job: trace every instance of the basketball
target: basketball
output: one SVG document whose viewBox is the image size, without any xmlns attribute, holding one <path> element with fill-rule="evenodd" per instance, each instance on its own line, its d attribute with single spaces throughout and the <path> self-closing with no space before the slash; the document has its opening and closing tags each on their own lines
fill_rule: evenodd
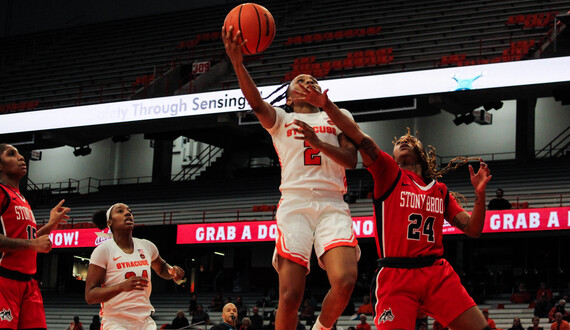
<svg viewBox="0 0 570 330">
<path fill-rule="evenodd" d="M 232 38 L 239 29 L 241 32 L 240 44 L 244 39 L 248 41 L 242 48 L 243 53 L 247 55 L 252 55 L 263 52 L 269 47 L 273 40 L 276 32 L 275 22 L 270 12 L 263 6 L 253 3 L 245 3 L 237 6 L 228 13 L 224 21 L 224 26 L 227 32 L 230 26 L 234 27 Z"/>
</svg>

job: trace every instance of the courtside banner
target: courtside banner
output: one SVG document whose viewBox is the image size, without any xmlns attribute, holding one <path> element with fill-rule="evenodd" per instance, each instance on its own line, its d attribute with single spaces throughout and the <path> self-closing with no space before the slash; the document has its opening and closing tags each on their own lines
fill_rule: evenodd
<svg viewBox="0 0 570 330">
<path fill-rule="evenodd" d="M 487 211 L 485 225 L 483 233 L 525 232 L 532 231 L 561 230 L 570 229 L 570 207 L 562 207 L 558 208 L 526 209 L 520 209 L 496 211 Z M 443 234 L 461 234 L 462 232 L 458 229 L 445 222 L 443 229 Z"/>
<path fill-rule="evenodd" d="M 329 96 L 334 102 L 340 102 L 452 92 L 460 93 L 466 90 L 488 89 L 527 85 L 553 83 L 570 81 L 570 56 L 561 57 L 446 68 L 345 78 L 323 80 L 319 82 L 323 89 L 330 89 Z M 251 110 L 240 89 L 227 90 L 98 104 L 16 113 L 0 114 L 0 134 L 41 131 L 42 130 L 99 125 L 213 114 Z M 277 89 L 280 85 L 259 87 L 260 94 L 265 97 Z"/>
</svg>

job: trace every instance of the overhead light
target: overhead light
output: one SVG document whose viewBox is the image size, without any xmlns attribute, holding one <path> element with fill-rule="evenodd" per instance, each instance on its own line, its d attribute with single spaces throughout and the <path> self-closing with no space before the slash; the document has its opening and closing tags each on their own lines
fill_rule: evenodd
<svg viewBox="0 0 570 330">
<path fill-rule="evenodd" d="M 90 154 L 92 150 L 89 146 L 85 146 L 78 148 L 74 148 L 73 154 L 77 157 L 81 156 L 85 156 Z"/>
<path fill-rule="evenodd" d="M 82 261 L 88 261 L 91 259 L 83 257 L 79 256 L 75 256 L 75 254 L 73 257 L 81 260 Z"/>
<path fill-rule="evenodd" d="M 214 254 L 222 256 L 225 256 L 225 254 L 221 252 L 214 252 Z"/>
</svg>

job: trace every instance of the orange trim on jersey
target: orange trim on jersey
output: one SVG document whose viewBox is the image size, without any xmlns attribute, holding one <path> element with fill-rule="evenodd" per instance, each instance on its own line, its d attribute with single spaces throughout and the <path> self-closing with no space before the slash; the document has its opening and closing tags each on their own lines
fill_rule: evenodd
<svg viewBox="0 0 570 330">
<path fill-rule="evenodd" d="M 279 255 L 306 268 L 308 268 L 308 260 L 302 255 L 289 251 L 285 245 L 285 242 L 282 235 L 280 230 L 278 229 L 277 228 L 278 234 L 278 236 L 276 242 L 276 248 Z"/>
</svg>

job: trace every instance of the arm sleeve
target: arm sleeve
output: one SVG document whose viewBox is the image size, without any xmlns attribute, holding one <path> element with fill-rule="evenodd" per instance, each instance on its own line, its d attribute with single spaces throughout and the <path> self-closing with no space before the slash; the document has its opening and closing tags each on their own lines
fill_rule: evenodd
<svg viewBox="0 0 570 330">
<path fill-rule="evenodd" d="M 394 185 L 397 179 L 400 172 L 400 168 L 390 155 L 385 152 L 381 150 L 378 155 L 378 157 L 374 163 L 366 169 L 371 173 L 374 183 L 374 198 L 377 199 L 385 195 Z"/>
</svg>

